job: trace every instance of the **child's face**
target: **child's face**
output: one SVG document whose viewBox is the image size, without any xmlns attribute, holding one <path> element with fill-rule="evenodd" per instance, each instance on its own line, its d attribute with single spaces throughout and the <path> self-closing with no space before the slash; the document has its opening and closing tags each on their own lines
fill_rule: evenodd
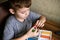
<svg viewBox="0 0 60 40">
<path fill-rule="evenodd" d="M 15 14 L 16 17 L 20 19 L 26 19 L 28 17 L 29 13 L 29 8 L 20 8 L 22 9 L 18 9 Z"/>
</svg>

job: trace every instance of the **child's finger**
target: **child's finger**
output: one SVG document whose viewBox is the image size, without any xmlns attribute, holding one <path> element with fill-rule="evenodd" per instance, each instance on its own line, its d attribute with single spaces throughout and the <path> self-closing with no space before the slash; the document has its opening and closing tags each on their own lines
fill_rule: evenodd
<svg viewBox="0 0 60 40">
<path fill-rule="evenodd" d="M 38 37 L 39 33 L 39 32 L 37 32 L 36 34 Z"/>
<path fill-rule="evenodd" d="M 40 26 L 43 27 L 45 25 L 43 24 Z"/>
<path fill-rule="evenodd" d="M 38 25 L 39 21 L 38 19 L 35 25 Z"/>
<path fill-rule="evenodd" d="M 44 24 L 43 20 L 42 22 L 41 20 L 38 25 L 40 27 Z"/>
<path fill-rule="evenodd" d="M 34 29 L 34 28 L 33 26 L 30 30 Z"/>
<path fill-rule="evenodd" d="M 35 32 L 37 32 L 37 28 L 36 27 Z"/>
<path fill-rule="evenodd" d="M 35 33 L 39 32 L 38 31 L 37 27 L 35 30 Z"/>
<path fill-rule="evenodd" d="M 36 31 L 36 35 L 39 35 L 39 31 L 37 29 Z"/>
<path fill-rule="evenodd" d="M 37 25 L 38 27 L 41 26 L 41 21 L 39 21 L 39 23 Z"/>
</svg>

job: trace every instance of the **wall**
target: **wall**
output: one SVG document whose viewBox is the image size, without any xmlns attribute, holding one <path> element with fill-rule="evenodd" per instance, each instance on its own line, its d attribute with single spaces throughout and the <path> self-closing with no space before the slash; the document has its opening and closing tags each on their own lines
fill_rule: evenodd
<svg viewBox="0 0 60 40">
<path fill-rule="evenodd" d="M 47 17 L 47 19 L 55 22 L 60 24 L 60 0 L 32 0 L 32 3 L 31 10 L 39 13 Z"/>
</svg>

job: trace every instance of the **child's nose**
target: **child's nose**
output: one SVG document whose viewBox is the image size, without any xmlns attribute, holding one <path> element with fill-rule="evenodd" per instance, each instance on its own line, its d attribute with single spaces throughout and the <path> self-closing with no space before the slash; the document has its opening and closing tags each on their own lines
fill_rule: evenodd
<svg viewBox="0 0 60 40">
<path fill-rule="evenodd" d="M 24 14 L 27 15 L 27 13 Z"/>
<path fill-rule="evenodd" d="M 27 15 L 27 12 L 25 12 L 25 15 Z"/>
</svg>

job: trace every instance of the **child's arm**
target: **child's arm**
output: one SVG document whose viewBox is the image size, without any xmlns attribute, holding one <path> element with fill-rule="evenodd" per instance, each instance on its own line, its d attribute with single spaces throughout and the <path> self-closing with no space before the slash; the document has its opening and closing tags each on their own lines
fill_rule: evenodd
<svg viewBox="0 0 60 40">
<path fill-rule="evenodd" d="M 32 29 L 34 29 L 34 27 L 32 28 L 23 36 L 19 38 L 13 39 L 14 40 L 26 40 L 28 38 L 37 36 L 37 35 L 40 33 L 36 31 L 38 31 L 36 28 L 35 32 L 32 32 Z"/>
<path fill-rule="evenodd" d="M 28 37 L 28 35 L 25 35 L 19 38 L 13 39 L 11 40 L 26 40 Z"/>
</svg>

